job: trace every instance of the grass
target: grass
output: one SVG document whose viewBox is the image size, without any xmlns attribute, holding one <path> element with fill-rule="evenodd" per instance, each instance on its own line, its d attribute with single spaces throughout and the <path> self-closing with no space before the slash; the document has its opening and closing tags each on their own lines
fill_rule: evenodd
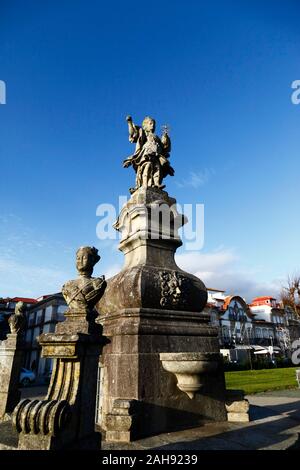
<svg viewBox="0 0 300 470">
<path fill-rule="evenodd" d="M 296 367 L 291 367 L 287 368 L 264 369 L 258 370 L 235 371 L 225 372 L 226 388 L 229 389 L 240 389 L 244 390 L 245 394 L 253 394 L 273 390 L 279 390 L 293 388 L 297 387 L 296 375 L 295 373 Z"/>
</svg>

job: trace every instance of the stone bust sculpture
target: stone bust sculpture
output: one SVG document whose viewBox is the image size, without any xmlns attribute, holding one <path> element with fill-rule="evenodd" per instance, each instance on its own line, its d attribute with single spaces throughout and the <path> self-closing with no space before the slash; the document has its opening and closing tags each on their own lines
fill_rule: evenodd
<svg viewBox="0 0 300 470">
<path fill-rule="evenodd" d="M 69 281 L 64 284 L 62 288 L 62 293 L 69 307 L 69 313 L 83 313 L 87 314 L 91 312 L 96 304 L 103 294 L 106 286 L 106 282 L 104 276 L 97 278 L 92 278 L 93 269 L 95 265 L 100 259 L 98 251 L 95 247 L 80 247 L 76 253 L 76 267 L 79 275 L 78 279 Z"/>
<path fill-rule="evenodd" d="M 15 307 L 15 313 L 9 317 L 8 321 L 11 333 L 14 334 L 22 335 L 26 327 L 27 322 L 26 320 L 25 313 L 26 307 L 25 303 L 21 302 L 18 302 Z"/>
<path fill-rule="evenodd" d="M 140 187 L 155 187 L 161 189 L 165 187 L 162 183 L 163 178 L 168 175 L 174 176 L 174 171 L 169 162 L 169 153 L 171 149 L 171 142 L 167 132 L 167 128 L 165 127 L 162 137 L 158 137 L 155 133 L 156 124 L 154 119 L 148 116 L 144 119 L 141 127 L 133 123 L 131 116 L 127 116 L 129 135 L 129 141 L 136 144 L 135 153 L 124 160 L 123 165 L 126 169 L 131 164 L 136 172 L 136 184 L 134 188 L 130 188 L 131 194 Z"/>
</svg>

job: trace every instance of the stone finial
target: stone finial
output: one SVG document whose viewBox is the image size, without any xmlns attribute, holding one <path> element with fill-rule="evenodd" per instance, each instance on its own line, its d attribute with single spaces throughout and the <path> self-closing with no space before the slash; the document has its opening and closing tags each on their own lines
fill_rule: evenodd
<svg viewBox="0 0 300 470">
<path fill-rule="evenodd" d="M 18 302 L 15 307 L 15 313 L 9 317 L 8 321 L 11 333 L 21 335 L 24 331 L 26 327 L 26 318 L 25 316 L 26 304 L 22 302 Z"/>
<path fill-rule="evenodd" d="M 168 130 L 167 126 L 163 126 L 162 136 L 158 137 L 155 133 L 156 121 L 149 116 L 145 117 L 141 127 L 133 123 L 131 116 L 127 116 L 126 119 L 128 124 L 129 136 L 129 141 L 136 144 L 135 153 L 124 160 L 123 165 L 126 168 L 132 165 L 136 173 L 136 183 L 134 188 L 130 188 L 131 194 L 141 187 L 154 187 L 160 189 L 165 187 L 162 183 L 163 178 L 169 175 L 174 176 L 174 170 L 169 163 L 169 159 L 171 147 L 171 142 L 168 134 Z"/>
<path fill-rule="evenodd" d="M 98 250 L 94 247 L 85 246 L 78 249 L 76 253 L 76 266 L 78 273 L 78 279 L 69 281 L 62 286 L 62 293 L 69 307 L 69 311 L 76 312 L 89 313 L 93 308 L 101 297 L 106 286 L 105 276 L 101 276 L 98 278 L 93 278 L 92 275 L 95 264 L 100 260 L 100 256 L 98 254 Z"/>
</svg>

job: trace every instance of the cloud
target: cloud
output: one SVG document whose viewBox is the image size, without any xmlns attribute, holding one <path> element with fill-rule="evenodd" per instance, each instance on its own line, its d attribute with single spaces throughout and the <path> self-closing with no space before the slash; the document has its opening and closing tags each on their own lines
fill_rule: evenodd
<svg viewBox="0 0 300 470">
<path fill-rule="evenodd" d="M 118 264 L 115 264 L 111 266 L 110 267 L 105 273 L 105 278 L 108 279 L 114 276 L 122 270 L 122 266 Z"/>
<path fill-rule="evenodd" d="M 239 295 L 244 298 L 249 302 L 255 297 L 262 295 L 271 295 L 278 298 L 281 289 L 282 279 L 265 280 L 261 282 L 256 279 L 262 274 L 260 269 L 247 269 L 243 268 L 240 258 L 232 249 L 222 249 L 209 253 L 191 252 L 187 253 L 183 253 L 176 256 L 176 262 L 181 268 L 197 276 L 204 282 L 207 287 L 225 290 L 228 295 Z"/>
<path fill-rule="evenodd" d="M 49 294 L 59 292 L 66 279 L 70 279 L 70 274 L 54 268 L 44 268 L 22 264 L 10 259 L 0 259 L 0 296 L 24 296 L 36 298 L 41 295 Z"/>
<path fill-rule="evenodd" d="M 191 187 L 195 189 L 196 189 L 206 184 L 209 180 L 215 173 L 216 172 L 212 169 L 205 168 L 204 170 L 196 172 L 192 171 L 189 172 L 188 178 L 181 181 L 177 181 L 175 182 L 178 187 L 182 188 Z"/>
<path fill-rule="evenodd" d="M 52 241 L 48 237 L 26 225 L 21 218 L 13 214 L 0 214 L 0 296 L 26 296 L 35 298 L 41 295 L 59 292 L 64 282 L 68 279 L 74 278 L 74 257 L 75 249 L 71 246 L 65 244 L 59 240 Z M 64 261 L 70 268 L 70 272 L 66 271 L 62 268 Z"/>
</svg>

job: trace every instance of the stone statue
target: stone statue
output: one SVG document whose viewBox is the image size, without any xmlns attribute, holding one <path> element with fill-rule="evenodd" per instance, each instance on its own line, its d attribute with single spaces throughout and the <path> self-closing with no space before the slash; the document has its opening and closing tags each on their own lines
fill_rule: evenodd
<svg viewBox="0 0 300 470">
<path fill-rule="evenodd" d="M 62 293 L 69 307 L 69 311 L 72 313 L 90 313 L 103 294 L 106 284 L 104 276 L 97 278 L 92 278 L 93 269 L 96 263 L 100 260 L 100 256 L 98 254 L 98 250 L 94 247 L 80 247 L 76 253 L 76 267 L 79 275 L 78 279 L 66 282 L 62 288 Z"/>
<path fill-rule="evenodd" d="M 27 322 L 25 316 L 26 304 L 22 302 L 18 302 L 15 307 L 15 313 L 9 317 L 8 321 L 11 333 L 21 335 L 24 331 L 26 327 Z"/>
<path fill-rule="evenodd" d="M 162 189 L 166 186 L 161 184 L 164 177 L 168 175 L 174 176 L 174 171 L 169 162 L 169 153 L 171 149 L 171 144 L 166 125 L 161 138 L 155 134 L 155 120 L 148 116 L 143 120 L 142 127 L 135 125 L 132 120 L 131 116 L 127 116 L 128 127 L 129 131 L 129 141 L 136 144 L 135 153 L 124 160 L 123 165 L 126 169 L 131 164 L 136 172 L 136 183 L 135 188 L 130 188 L 130 192 L 132 193 L 141 187 L 154 187 Z"/>
</svg>

